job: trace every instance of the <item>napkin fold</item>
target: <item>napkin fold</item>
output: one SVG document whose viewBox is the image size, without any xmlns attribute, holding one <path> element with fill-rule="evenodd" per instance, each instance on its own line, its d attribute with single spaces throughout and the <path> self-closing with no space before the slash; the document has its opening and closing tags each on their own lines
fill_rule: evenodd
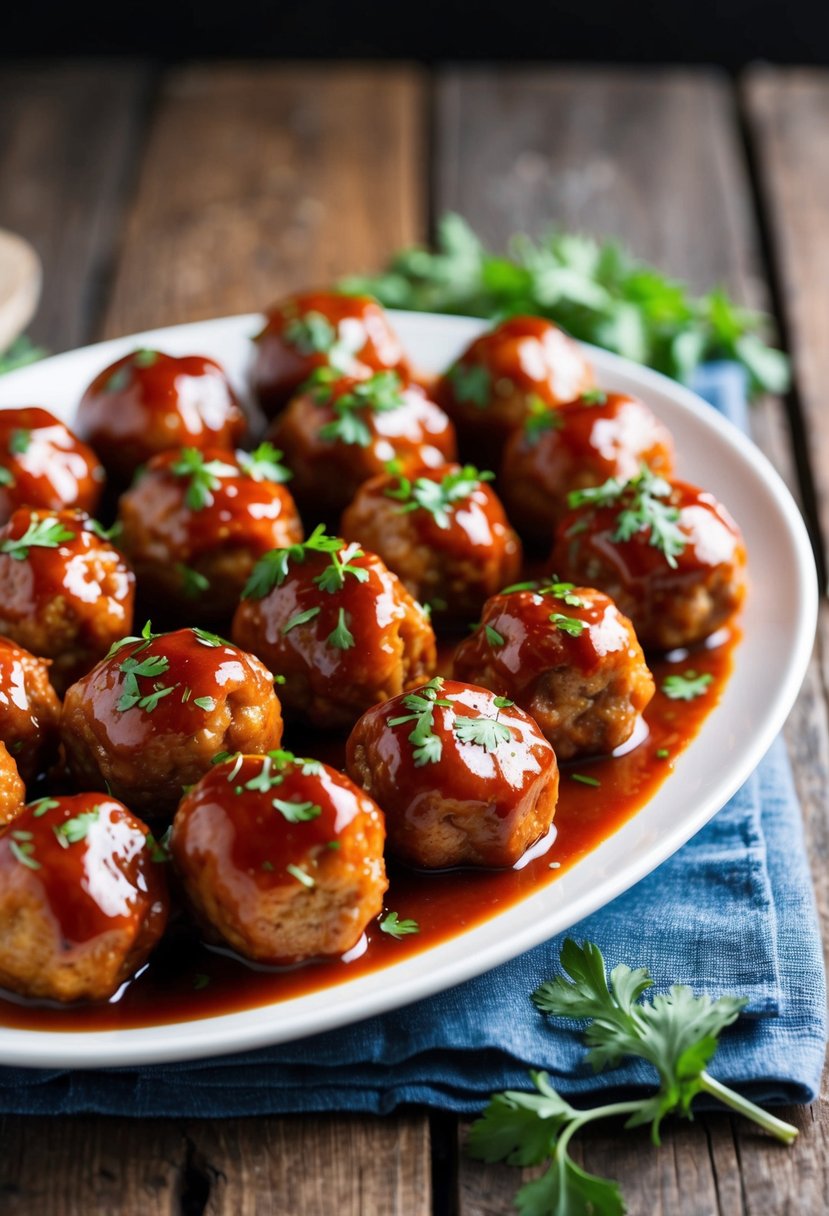
<svg viewBox="0 0 829 1216">
<path fill-rule="evenodd" d="M 139 1116 L 222 1116 L 343 1110 L 385 1113 L 406 1102 L 469 1114 L 479 1110 L 493 1090 L 525 1086 L 527 1067 L 545 1067 L 564 1095 L 608 1093 L 653 1086 L 654 1074 L 638 1060 L 595 1076 L 585 1065 L 580 1032 L 545 1019 L 532 1005 L 528 994 L 556 972 L 562 937 L 557 937 L 484 975 L 403 1009 L 303 1041 L 221 1058 L 147 1067 L 91 1071 L 0 1069 L 0 1112 L 23 1114 L 95 1112 Z M 697 836 L 640 883 L 563 935 L 597 942 L 609 964 L 647 965 L 660 989 L 679 982 L 711 995 L 738 994 L 748 998 L 746 1014 L 723 1035 L 711 1071 L 716 1077 L 765 1103 L 813 1101 L 818 1089 L 826 1044 L 826 997 L 820 937 L 799 808 L 784 746 L 778 741 L 746 784 Z M 747 423 L 745 382 L 736 364 L 712 364 L 702 369 L 695 388 L 743 429 Z"/>
</svg>

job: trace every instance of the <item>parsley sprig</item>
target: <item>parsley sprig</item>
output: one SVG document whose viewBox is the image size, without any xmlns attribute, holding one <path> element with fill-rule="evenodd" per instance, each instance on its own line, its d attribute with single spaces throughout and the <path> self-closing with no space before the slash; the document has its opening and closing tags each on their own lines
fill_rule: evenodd
<svg viewBox="0 0 829 1216">
<path fill-rule="evenodd" d="M 416 934 L 420 931 L 418 922 L 412 919 L 400 919 L 398 913 L 390 910 L 379 922 L 379 927 L 382 932 L 396 939 L 409 935 Z"/>
<path fill-rule="evenodd" d="M 282 463 L 283 453 L 268 441 L 263 441 L 251 452 L 240 451 L 236 453 L 237 459 L 240 467 L 247 476 L 256 481 L 268 481 L 280 484 L 287 482 L 294 474 Z"/>
<path fill-rule="evenodd" d="M 23 561 L 28 558 L 31 548 L 58 548 L 62 543 L 75 539 L 76 533 L 63 525 L 60 520 L 45 518 L 38 520 L 33 517 L 25 532 L 18 538 L 7 538 L 0 543 L 0 552 L 6 553 L 15 560 Z"/>
<path fill-rule="evenodd" d="M 369 447 L 372 440 L 371 432 L 364 415 L 392 411 L 405 406 L 400 376 L 394 371 L 378 371 L 365 380 L 357 382 L 350 390 L 335 397 L 335 387 L 339 376 L 333 368 L 326 367 L 315 370 L 307 385 L 314 401 L 320 405 L 331 405 L 335 418 L 321 427 L 318 437 L 327 442 L 338 442 L 352 446 Z"/>
<path fill-rule="evenodd" d="M 169 466 L 171 474 L 187 481 L 185 496 L 185 504 L 192 510 L 197 511 L 214 504 L 213 491 L 220 488 L 222 479 L 238 477 L 238 469 L 233 465 L 217 459 L 206 461 L 202 452 L 192 447 L 182 448 L 179 458 Z"/>
<path fill-rule="evenodd" d="M 396 500 L 402 504 L 399 509 L 400 513 L 408 513 L 421 509 L 431 514 L 438 527 L 445 530 L 450 527 L 452 510 L 459 503 L 470 497 L 483 483 L 495 478 L 491 471 L 480 471 L 471 464 L 446 473 L 439 481 L 425 476 L 413 480 L 403 476 L 398 477 L 395 483 L 384 491 L 385 496 Z"/>
<path fill-rule="evenodd" d="M 436 252 L 416 246 L 397 253 L 379 275 L 349 277 L 341 286 L 351 292 L 372 294 L 389 307 L 495 318 L 525 313 L 543 316 L 565 327 L 574 337 L 599 345 L 687 382 L 701 362 L 713 358 L 736 359 L 747 370 L 752 391 L 785 392 L 789 379 L 788 359 L 763 341 L 769 325 L 765 315 L 736 306 L 721 289 L 694 297 L 685 285 L 637 259 L 616 241 L 598 242 L 582 235 L 554 231 L 535 241 L 520 233 L 511 239 L 507 256 L 490 253 L 462 218 L 450 213 L 439 222 Z"/>
<path fill-rule="evenodd" d="M 524 1216 L 623 1216 L 625 1206 L 617 1183 L 585 1172 L 568 1154 L 569 1142 L 583 1126 L 604 1118 L 626 1117 L 626 1128 L 650 1124 L 652 1141 L 659 1145 L 661 1121 L 672 1112 L 691 1119 L 691 1104 L 697 1093 L 707 1092 L 764 1128 L 784 1143 L 792 1144 L 798 1129 L 767 1113 L 716 1080 L 706 1070 L 722 1030 L 736 1020 L 746 1001 L 736 997 L 696 997 L 688 987 L 678 985 L 646 1002 L 640 998 L 654 984 L 647 970 L 618 964 L 607 979 L 604 958 L 595 943 L 566 940 L 559 959 L 565 973 L 539 986 L 532 999 L 542 1012 L 569 1019 L 588 1020 L 584 1041 L 590 1049 L 586 1058 L 596 1071 L 618 1065 L 625 1057 L 636 1056 L 654 1067 L 659 1088 L 651 1095 L 583 1110 L 572 1107 L 554 1088 L 546 1072 L 529 1073 L 536 1092 L 508 1091 L 494 1095 L 482 1117 L 471 1127 L 468 1149 L 477 1159 L 529 1166 L 551 1159 L 546 1173 L 519 1189 L 515 1204 Z"/>
<path fill-rule="evenodd" d="M 708 688 L 713 681 L 713 676 L 709 673 L 698 674 L 695 670 L 687 670 L 682 674 L 672 674 L 665 677 L 661 685 L 661 691 L 671 700 L 691 701 L 705 694 Z"/>
<path fill-rule="evenodd" d="M 405 696 L 402 703 L 409 713 L 389 720 L 388 725 L 393 727 L 414 722 L 414 726 L 407 739 L 413 746 L 413 759 L 415 766 L 421 767 L 429 763 L 437 763 L 442 757 L 442 740 L 434 732 L 434 715 L 437 707 L 451 708 L 451 701 L 440 697 L 444 684 L 443 678 L 435 677 L 416 691 Z"/>
<path fill-rule="evenodd" d="M 303 564 L 311 553 L 321 553 L 329 555 L 329 563 L 312 581 L 323 590 L 332 594 L 342 589 L 348 576 L 352 577 L 361 583 L 367 581 L 370 572 L 364 568 L 353 564 L 355 558 L 365 556 L 358 544 L 349 544 L 341 538 L 327 535 L 324 525 L 319 524 L 306 541 L 284 548 L 272 550 L 259 560 L 252 572 L 243 592 L 243 598 L 261 599 L 285 582 L 291 563 Z"/>
<path fill-rule="evenodd" d="M 639 533 L 648 532 L 650 545 L 662 552 L 668 565 L 676 569 L 677 559 L 685 550 L 687 539 L 678 526 L 680 511 L 668 502 L 673 491 L 670 483 L 643 465 L 638 474 L 626 482 L 612 477 L 600 485 L 570 492 L 567 503 L 572 509 L 587 505 L 597 508 L 621 506 L 612 537 L 613 541 L 626 542 Z"/>
</svg>

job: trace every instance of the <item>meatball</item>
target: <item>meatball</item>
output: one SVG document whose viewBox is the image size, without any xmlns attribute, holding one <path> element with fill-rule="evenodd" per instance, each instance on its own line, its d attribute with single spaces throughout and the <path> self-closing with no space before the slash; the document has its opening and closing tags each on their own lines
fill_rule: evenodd
<svg viewBox="0 0 829 1216">
<path fill-rule="evenodd" d="M 522 429 L 513 433 L 508 442 L 500 468 L 499 488 L 512 523 L 525 538 L 550 546 L 556 524 L 566 512 L 569 492 L 604 483 L 609 477 L 624 481 L 636 476 L 643 464 L 662 476 L 671 476 L 674 462 L 673 443 L 669 431 L 639 399 L 623 394 L 590 390 L 580 398 L 552 410 L 542 406 L 530 413 Z"/>
<path fill-rule="evenodd" d="M 172 815 L 184 787 L 198 780 L 221 750 L 262 753 L 281 744 L 282 716 L 270 673 L 255 657 L 198 628 L 156 635 L 146 627 L 142 636 L 123 639 L 101 663 L 66 692 L 60 729 L 70 771 L 80 787 L 106 788 L 152 819 Z"/>
<path fill-rule="evenodd" d="M 347 539 L 358 539 L 379 554 L 420 602 L 428 603 L 436 618 L 465 622 L 478 613 L 485 600 L 517 576 L 521 563 L 521 543 L 510 526 L 498 497 L 486 483 L 493 475 L 458 465 L 423 471 L 415 480 L 385 474 L 364 483 L 342 517 L 342 530 Z"/>
<path fill-rule="evenodd" d="M 16 817 L 22 808 L 26 794 L 25 785 L 19 773 L 17 764 L 4 743 L 0 741 L 0 825 L 6 824 Z"/>
<path fill-rule="evenodd" d="M 165 875 L 145 824 L 114 798 L 98 793 L 83 793 L 70 797 L 46 798 L 26 806 L 0 834 L 0 986 L 27 997 L 66 1002 L 85 1000 L 104 1001 L 141 968 L 164 931 L 169 909 Z"/>
<path fill-rule="evenodd" d="M 740 531 L 728 512 L 710 493 L 681 482 L 670 482 L 644 469 L 626 484 L 612 480 L 599 487 L 575 492 L 570 496 L 571 510 L 558 525 L 552 564 L 562 577 L 603 589 L 632 621 L 639 641 L 647 649 L 668 649 L 698 644 L 728 621 L 741 605 L 746 591 L 746 555 Z"/>
<path fill-rule="evenodd" d="M 512 700 L 533 717 L 553 747 L 559 760 L 609 753 L 631 738 L 638 719 L 654 694 L 654 682 L 631 624 L 604 593 L 568 583 L 520 584 L 490 599 L 484 607 L 481 624 L 455 651 L 453 673 L 459 679 L 485 687 Z"/>
<path fill-rule="evenodd" d="M 97 524 L 81 512 L 48 512 L 19 508 L 0 531 L 0 633 L 36 655 L 51 660 L 50 680 L 59 693 L 91 668 L 108 651 L 109 647 L 132 627 L 135 578 L 121 555 L 104 539 Z"/>
<path fill-rule="evenodd" d="M 532 719 L 510 701 L 478 687 L 437 678 L 411 692 L 369 709 L 356 724 L 347 743 L 347 771 L 377 802 L 385 813 L 389 850 L 409 865 L 430 869 L 464 865 L 505 868 L 516 864 L 528 847 L 549 833 L 556 808 L 559 778 L 555 752 Z"/>
<path fill-rule="evenodd" d="M 358 375 L 387 370 L 399 371 L 406 378 L 408 366 L 402 347 L 381 306 L 371 297 L 326 291 L 305 293 L 287 298 L 268 309 L 263 329 L 254 340 L 256 347 L 251 374 L 252 387 L 265 414 L 270 418 L 281 410 L 300 385 L 318 368 L 330 366 L 345 374 Z"/>
<path fill-rule="evenodd" d="M 0 637 L 0 739 L 14 758 L 21 777 L 28 785 L 47 770 L 57 755 L 59 740 L 60 702 L 49 680 L 49 664 L 5 638 Z"/>
<path fill-rule="evenodd" d="M 302 526 L 292 496 L 282 483 L 291 476 L 279 462 L 282 455 L 266 442 L 250 454 L 188 448 L 158 454 L 146 465 L 133 486 L 119 500 L 119 519 L 122 526 L 120 541 L 135 570 L 141 592 L 154 607 L 160 606 L 166 614 L 216 622 L 231 616 L 256 561 L 271 549 L 292 545 L 302 539 Z"/>
<path fill-rule="evenodd" d="M 321 369 L 277 419 L 271 433 L 274 442 L 283 449 L 295 477 L 292 488 L 302 508 L 327 519 L 337 518 L 364 480 L 382 472 L 390 461 L 395 461 L 405 474 L 425 466 L 434 467 L 456 458 L 455 430 L 444 412 L 416 385 L 404 386 L 396 372 L 380 372 L 363 379 L 326 375 L 332 369 Z"/>
<path fill-rule="evenodd" d="M 111 477 L 122 486 L 129 482 L 137 468 L 159 452 L 184 446 L 234 448 L 246 432 L 246 420 L 237 398 L 220 365 L 211 359 L 196 355 L 176 357 L 152 350 L 138 350 L 116 361 L 93 380 L 80 402 L 77 418 L 78 431 L 95 449 Z"/>
<path fill-rule="evenodd" d="M 171 851 L 187 896 L 202 922 L 236 951 L 254 960 L 275 964 L 295 963 L 321 956 L 344 954 L 357 944 L 369 921 L 379 914 L 387 885 L 383 859 L 384 819 L 377 805 L 344 775 L 318 762 L 276 751 L 264 756 L 235 756 L 213 767 L 183 799 L 172 824 Z"/>
<path fill-rule="evenodd" d="M 0 409 L 0 524 L 6 523 L 14 510 L 22 506 L 50 510 L 77 508 L 93 515 L 98 507 L 105 479 L 104 470 L 91 448 L 79 440 L 65 425 L 44 409 L 37 407 Z"/>
<path fill-rule="evenodd" d="M 448 371 L 440 383 L 436 398 L 455 423 L 461 449 L 465 456 L 493 466 L 500 460 L 505 442 L 513 432 L 520 428 L 532 410 L 553 409 L 578 397 L 593 386 L 592 367 L 576 342 L 555 325 L 539 317 L 515 316 L 501 323 L 475 340 Z"/>
<path fill-rule="evenodd" d="M 319 728 L 350 728 L 366 708 L 432 675 L 436 660 L 435 638 L 426 613 L 376 555 L 316 529 L 304 545 L 272 552 L 257 564 L 233 621 L 232 636 L 236 644 L 255 653 L 284 679 L 279 693 L 286 710 Z"/>
</svg>

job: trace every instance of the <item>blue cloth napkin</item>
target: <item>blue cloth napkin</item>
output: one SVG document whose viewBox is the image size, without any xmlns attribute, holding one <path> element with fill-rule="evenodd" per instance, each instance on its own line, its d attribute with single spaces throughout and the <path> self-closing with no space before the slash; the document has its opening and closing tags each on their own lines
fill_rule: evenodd
<svg viewBox="0 0 829 1216">
<path fill-rule="evenodd" d="M 217 1059 L 135 1069 L 75 1072 L 0 1068 L 0 1112 L 25 1114 L 96 1112 L 142 1116 L 220 1116 L 342 1110 L 386 1113 L 405 1102 L 460 1112 L 477 1112 L 494 1089 L 525 1086 L 527 1067 L 544 1067 L 564 1094 L 614 1092 L 653 1085 L 653 1073 L 636 1061 L 597 1076 L 584 1066 L 580 1031 L 546 1021 L 528 1000 L 533 988 L 556 972 L 562 938 L 556 938 L 489 973 L 405 1009 L 300 1042 Z M 723 1037 L 710 1071 L 763 1103 L 812 1101 L 817 1093 L 825 1050 L 825 989 L 821 945 L 799 810 L 784 747 L 778 740 L 756 772 L 711 823 L 660 868 L 609 905 L 573 928 L 567 935 L 596 941 L 610 964 L 647 965 L 660 988 L 679 981 L 711 995 L 738 994 L 748 997 L 747 1013 Z M 717 364 L 704 368 L 695 387 L 743 428 L 747 423 L 744 380 L 734 364 Z"/>
</svg>

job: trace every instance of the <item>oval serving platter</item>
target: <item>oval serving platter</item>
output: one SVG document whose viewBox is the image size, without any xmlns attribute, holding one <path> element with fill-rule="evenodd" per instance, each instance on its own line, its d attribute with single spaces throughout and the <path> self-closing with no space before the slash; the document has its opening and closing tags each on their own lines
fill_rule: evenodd
<svg viewBox="0 0 829 1216">
<path fill-rule="evenodd" d="M 91 1067 L 165 1062 L 235 1052 L 319 1033 L 415 1001 L 490 969 L 558 933 L 603 906 L 655 868 L 703 826 L 751 774 L 785 721 L 803 679 L 814 639 L 817 611 L 817 581 L 807 532 L 787 488 L 764 456 L 733 426 L 691 391 L 658 374 L 601 350 L 590 348 L 599 385 L 640 395 L 672 431 L 677 447 L 677 476 L 705 486 L 725 502 L 744 532 L 749 556 L 750 593 L 740 621 L 744 637 L 736 649 L 734 670 L 719 702 L 656 795 L 610 837 L 553 882 L 473 928 L 397 963 L 336 985 L 336 1000 L 324 989 L 273 1004 L 219 1016 L 104 1032 L 18 1030 L 0 1026 L 0 1063 L 36 1067 Z M 40 404 L 70 423 L 82 391 L 99 370 L 136 347 L 153 347 L 175 354 L 200 353 L 219 359 L 243 397 L 252 337 L 262 318 L 248 314 L 144 332 L 63 354 L 0 378 L 0 407 Z M 473 319 L 397 312 L 391 318 L 415 366 L 427 373 L 441 372 L 486 325 Z"/>
</svg>

